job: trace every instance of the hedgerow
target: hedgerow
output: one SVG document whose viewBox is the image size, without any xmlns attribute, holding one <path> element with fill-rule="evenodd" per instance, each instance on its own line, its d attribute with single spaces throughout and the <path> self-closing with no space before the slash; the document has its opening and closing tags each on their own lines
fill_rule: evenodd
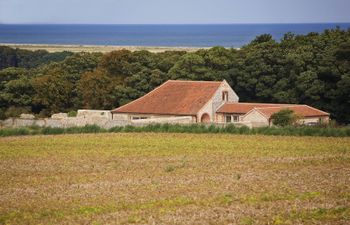
<svg viewBox="0 0 350 225">
<path fill-rule="evenodd" d="M 150 124 L 145 126 L 130 126 L 132 125 L 114 127 L 109 129 L 105 129 L 95 125 L 89 125 L 82 127 L 59 128 L 47 127 L 35 127 L 9 128 L 0 129 L 0 136 L 4 137 L 7 136 L 36 135 L 49 135 L 66 134 L 89 133 L 119 133 L 123 132 L 127 133 L 134 132 L 144 132 L 167 133 L 224 133 L 231 134 L 254 135 L 267 135 L 290 136 L 314 136 L 337 137 L 350 137 L 350 127 L 311 127 L 305 126 L 295 127 L 291 126 L 287 127 L 271 127 L 249 128 L 245 126 L 240 127 L 236 127 L 233 125 L 222 126 L 198 124 L 185 125 L 175 124 Z"/>
</svg>

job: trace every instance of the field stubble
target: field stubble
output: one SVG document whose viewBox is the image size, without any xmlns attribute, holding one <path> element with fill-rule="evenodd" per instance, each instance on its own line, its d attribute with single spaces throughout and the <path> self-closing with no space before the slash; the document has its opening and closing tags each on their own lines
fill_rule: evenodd
<svg viewBox="0 0 350 225">
<path fill-rule="evenodd" d="M 104 224 L 145 223 L 168 224 L 323 224 L 347 224 L 350 219 L 350 138 L 250 136 L 213 134 L 197 134 L 109 133 L 107 134 L 92 134 L 14 137 L 0 138 L 0 223 L 28 224 L 85 223 Z"/>
</svg>

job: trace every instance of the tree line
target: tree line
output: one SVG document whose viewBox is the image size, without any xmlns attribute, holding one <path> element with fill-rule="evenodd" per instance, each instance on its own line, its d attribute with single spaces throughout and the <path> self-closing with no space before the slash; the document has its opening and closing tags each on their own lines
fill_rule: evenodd
<svg viewBox="0 0 350 225">
<path fill-rule="evenodd" d="M 279 42 L 275 40 L 268 34 L 260 35 L 239 50 L 231 48 L 215 47 L 190 53 L 182 51 L 170 51 L 159 53 L 153 53 L 146 51 L 131 52 L 127 50 L 114 51 L 106 54 L 96 53 L 72 53 L 68 52 L 50 53 L 43 51 L 30 51 L 0 47 L 0 118 L 17 116 L 21 113 L 30 112 L 42 117 L 58 112 L 67 112 L 81 108 L 102 109 L 111 109 L 131 101 L 145 94 L 169 79 L 202 80 L 221 80 L 226 79 L 239 96 L 241 102 L 262 102 L 307 104 L 321 109 L 331 113 L 332 118 L 341 123 L 350 123 L 350 30 L 343 30 L 337 28 L 318 33 L 310 33 L 306 35 L 296 35 L 288 32 Z"/>
</svg>

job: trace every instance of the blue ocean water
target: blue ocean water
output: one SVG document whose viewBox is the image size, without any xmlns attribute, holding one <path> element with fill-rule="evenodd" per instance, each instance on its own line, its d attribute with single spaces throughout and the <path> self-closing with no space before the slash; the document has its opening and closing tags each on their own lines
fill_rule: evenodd
<svg viewBox="0 0 350 225">
<path fill-rule="evenodd" d="M 350 29 L 350 23 L 326 23 L 324 24 L 233 24 L 211 25 L 6 25 L 0 24 L 0 43 L 44 44 L 70 44 L 87 45 L 152 46 L 182 46 L 205 47 L 217 46 L 232 47 L 239 47 L 250 42 L 258 35 L 266 33 L 272 34 L 276 40 L 280 40 L 286 32 L 291 32 L 298 34 L 306 34 L 310 32 L 321 32 L 326 29 L 330 29 L 338 26 L 343 29 Z"/>
</svg>

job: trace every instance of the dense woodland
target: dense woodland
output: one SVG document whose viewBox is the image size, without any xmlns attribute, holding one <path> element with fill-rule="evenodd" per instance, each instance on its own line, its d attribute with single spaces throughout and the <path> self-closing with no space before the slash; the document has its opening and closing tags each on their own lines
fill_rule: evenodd
<svg viewBox="0 0 350 225">
<path fill-rule="evenodd" d="M 161 53 L 152 53 L 145 51 L 132 52 L 125 50 L 111 52 L 106 54 L 94 53 L 78 53 L 74 54 L 69 52 L 51 53 L 44 51 L 29 51 L 0 46 L 0 118 L 16 116 L 25 112 L 31 112 L 43 117 L 58 112 L 67 112 L 81 108 L 102 109 L 111 109 L 138 98 L 169 79 L 206 80 L 227 80 L 240 97 L 240 101 L 261 102 L 301 103 L 311 105 L 331 113 L 332 118 L 341 123 L 350 123 L 350 30 L 345 31 L 338 28 L 333 30 L 326 30 L 322 33 L 311 33 L 304 35 L 285 34 L 283 40 L 275 40 L 268 34 L 259 36 L 254 40 L 239 50 L 216 47 L 191 53 L 179 51 L 172 51 Z"/>
</svg>

